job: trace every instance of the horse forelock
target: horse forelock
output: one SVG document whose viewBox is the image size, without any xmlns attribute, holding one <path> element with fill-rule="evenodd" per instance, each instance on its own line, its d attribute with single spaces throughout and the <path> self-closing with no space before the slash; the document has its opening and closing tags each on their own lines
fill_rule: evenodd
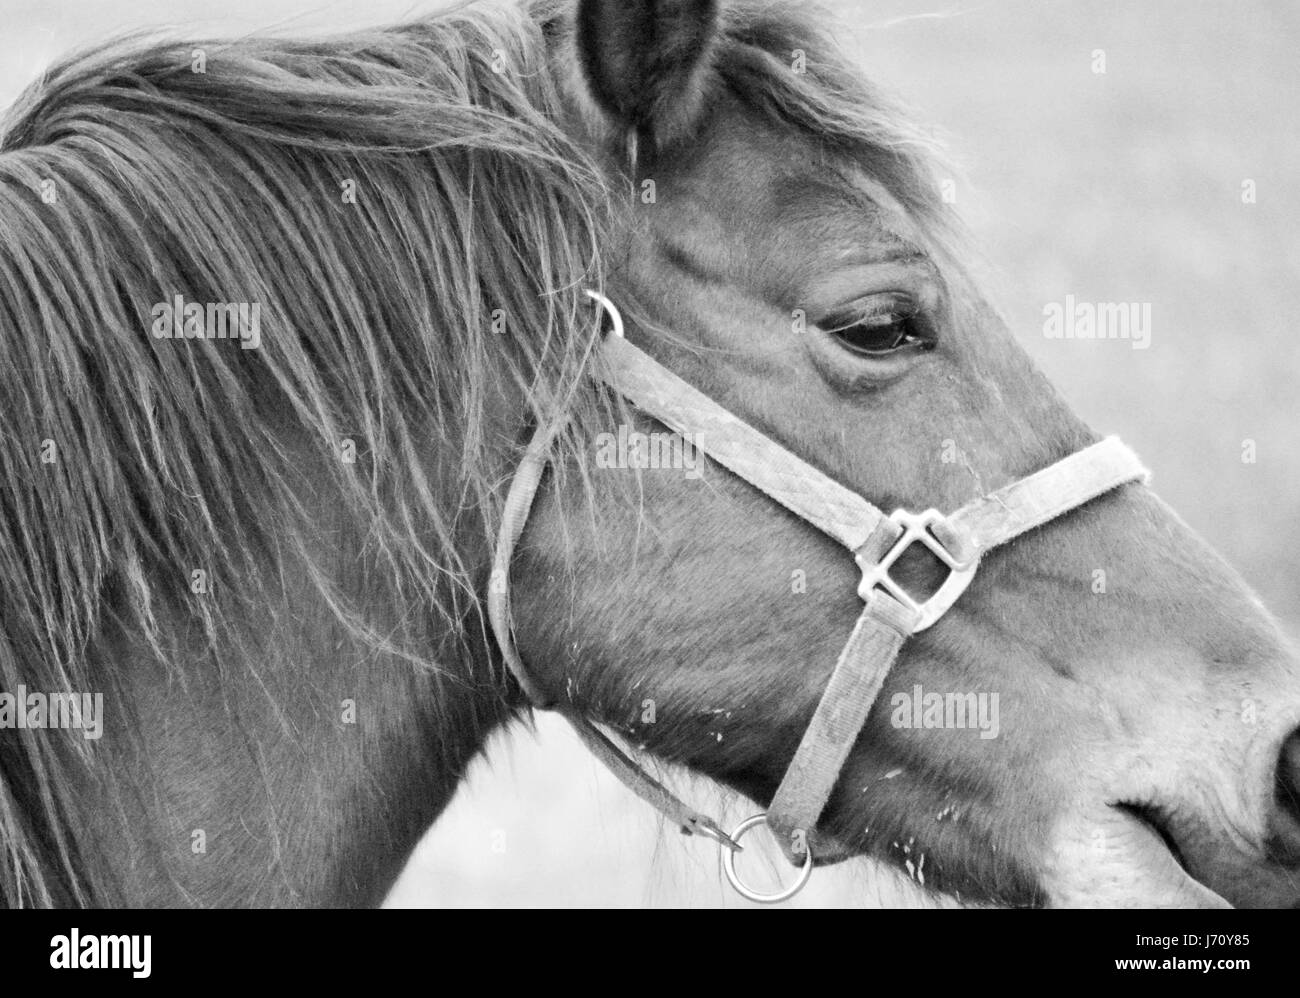
<svg viewBox="0 0 1300 998">
<path fill-rule="evenodd" d="M 527 424 L 578 413 L 566 445 L 582 472 L 583 420 L 599 418 L 597 397 L 581 388 L 597 329 L 581 292 L 602 279 L 602 245 L 621 198 L 563 124 L 567 111 L 559 39 L 568 29 L 568 5 L 547 0 L 528 10 L 477 5 L 401 26 L 309 42 L 263 38 L 192 43 L 134 37 L 59 63 L 20 100 L 0 130 L 0 395 L 5 409 L 0 484 L 0 690 L 88 691 L 105 686 L 93 648 L 106 626 L 134 635 L 167 670 L 177 670 L 177 640 L 162 622 L 178 615 L 200 631 L 214 658 L 251 661 L 253 611 L 285 604 L 284 559 L 300 561 L 314 590 L 358 643 L 460 683 L 462 664 L 432 657 L 447 641 L 486 641 L 480 604 L 500 503 Z M 733 6 L 718 52 L 718 80 L 783 121 L 879 163 L 886 185 L 937 234 L 946 223 L 935 208 L 925 139 L 871 92 L 793 4 Z M 71 732 L 7 732 L 0 763 L 0 903 L 91 903 L 111 890 L 82 862 L 68 822 L 78 773 L 92 764 L 92 751 Z M 261 345 L 154 337 L 155 307 L 175 302 L 259 305 Z M 327 493 L 343 521 L 357 525 L 361 570 L 347 586 L 313 552 L 320 526 L 305 493 Z M 367 622 L 366 602 L 413 608 L 396 632 Z M 781 56 L 805 44 L 823 55 L 806 76 L 782 71 Z"/>
</svg>

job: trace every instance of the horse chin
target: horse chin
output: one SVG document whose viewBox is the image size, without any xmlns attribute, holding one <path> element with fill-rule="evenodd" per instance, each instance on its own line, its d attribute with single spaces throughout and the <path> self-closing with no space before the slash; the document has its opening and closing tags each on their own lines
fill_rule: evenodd
<svg viewBox="0 0 1300 998">
<path fill-rule="evenodd" d="M 1055 852 L 1057 857 L 1042 883 L 1047 908 L 1232 908 L 1225 899 L 1192 877 L 1183 867 L 1159 830 L 1137 808 L 1109 808 L 1103 824 L 1096 821 L 1079 822 L 1064 834 Z M 933 890 L 892 865 L 843 846 L 839 841 L 821 832 L 815 841 L 823 851 L 815 866 L 832 866 L 852 859 L 870 869 L 871 901 L 885 907 L 998 908 L 998 904 Z"/>
<path fill-rule="evenodd" d="M 1192 877 L 1179 862 L 1166 838 L 1140 808 L 1117 806 L 1065 825 L 1052 850 L 1054 859 L 1042 881 L 1048 906 L 1059 908 L 1232 908 L 1225 899 Z"/>
</svg>

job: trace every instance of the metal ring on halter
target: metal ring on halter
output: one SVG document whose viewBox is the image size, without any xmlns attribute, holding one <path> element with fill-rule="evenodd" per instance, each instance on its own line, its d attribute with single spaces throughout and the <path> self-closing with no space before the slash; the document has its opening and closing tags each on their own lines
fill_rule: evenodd
<svg viewBox="0 0 1300 998">
<path fill-rule="evenodd" d="M 610 318 L 613 326 L 611 334 L 621 339 L 625 337 L 622 317 L 618 309 L 610 299 L 601 293 L 587 288 L 584 293 L 601 305 Z"/>
<path fill-rule="evenodd" d="M 720 845 L 723 870 L 732 887 L 741 895 L 752 901 L 760 903 L 775 903 L 787 900 L 799 892 L 809 881 L 813 868 L 813 856 L 810 848 L 804 849 L 804 861 L 797 878 L 791 885 L 776 892 L 764 894 L 753 890 L 743 883 L 736 872 L 735 863 L 736 851 Z M 738 842 L 749 829 L 759 824 L 766 824 L 766 812 L 753 815 L 737 825 L 731 835 L 731 839 Z"/>
</svg>

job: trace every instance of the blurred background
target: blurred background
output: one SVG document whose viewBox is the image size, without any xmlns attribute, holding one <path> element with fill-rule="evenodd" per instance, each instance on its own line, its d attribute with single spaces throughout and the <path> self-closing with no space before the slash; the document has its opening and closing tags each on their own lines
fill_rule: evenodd
<svg viewBox="0 0 1300 998">
<path fill-rule="evenodd" d="M 994 289 L 1021 341 L 1076 408 L 1100 431 L 1119 433 L 1148 460 L 1160 493 L 1229 559 L 1294 633 L 1300 618 L 1300 334 L 1300 58 L 1300 6 L 1289 0 L 1142 0 L 969 0 L 872 0 L 828 5 L 854 30 L 845 38 L 871 77 L 903 97 L 952 147 L 965 172 L 955 196 L 996 270 Z M 601 769 L 557 720 L 542 717 L 535 732 L 520 728 L 491 745 L 450 809 L 422 844 L 388 901 L 393 906 L 604 905 L 736 905 L 707 843 L 680 837 Z M 368 0 L 365 4 L 290 0 L 0 0 L 0 106 L 6 106 L 51 60 L 71 48 L 135 26 L 171 26 L 189 33 L 329 32 L 438 10 L 439 4 Z M 1070 295 L 1080 301 L 1151 303 L 1151 347 L 1136 351 L 1128 341 L 1048 340 L 1043 335 L 1043 308 Z M 797 905 L 888 904 L 906 900 L 906 884 L 894 873 L 855 863 L 819 873 Z M 711 807 L 715 795 L 703 782 L 677 779 L 682 792 Z M 1254 441 L 1255 463 L 1242 462 L 1244 441 Z M 1245 182 L 1253 182 L 1254 204 L 1242 201 Z M 732 816 L 746 808 L 723 801 Z"/>
</svg>

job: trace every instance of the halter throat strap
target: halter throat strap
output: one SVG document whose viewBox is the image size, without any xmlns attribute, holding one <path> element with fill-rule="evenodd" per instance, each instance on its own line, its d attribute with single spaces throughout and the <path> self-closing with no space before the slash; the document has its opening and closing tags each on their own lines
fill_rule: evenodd
<svg viewBox="0 0 1300 998">
<path fill-rule="evenodd" d="M 619 312 L 606 297 L 590 291 L 614 324 L 599 353 L 596 376 L 637 408 L 687 438 L 709 457 L 845 547 L 864 570 L 858 593 L 864 605 L 799 746 L 775 794 L 766 818 L 789 860 L 803 866 L 802 887 L 814 856 L 820 863 L 842 858 L 852 851 L 815 831 L 845 762 L 906 639 L 934 624 L 959 598 L 974 577 L 983 553 L 1129 482 L 1146 480 L 1150 475 L 1137 456 L 1116 437 L 1107 438 L 946 515 L 932 509 L 916 514 L 900 509 L 888 515 L 741 420 L 624 339 Z M 511 483 L 499 532 L 487 602 L 489 621 L 507 667 L 535 706 L 556 708 L 569 720 L 588 747 L 629 787 L 687 833 L 702 833 L 719 840 L 725 851 L 741 848 L 716 822 L 687 806 L 631 759 L 571 705 L 556 705 L 527 673 L 514 642 L 509 594 L 509 567 L 547 463 L 557 427 L 537 430 Z M 918 601 L 890 576 L 890 567 L 914 542 L 926 546 L 948 569 L 948 577 L 930 597 Z M 729 862 L 723 864 L 736 889 L 756 900 L 778 900 L 790 895 L 757 895 L 740 885 Z"/>
</svg>

